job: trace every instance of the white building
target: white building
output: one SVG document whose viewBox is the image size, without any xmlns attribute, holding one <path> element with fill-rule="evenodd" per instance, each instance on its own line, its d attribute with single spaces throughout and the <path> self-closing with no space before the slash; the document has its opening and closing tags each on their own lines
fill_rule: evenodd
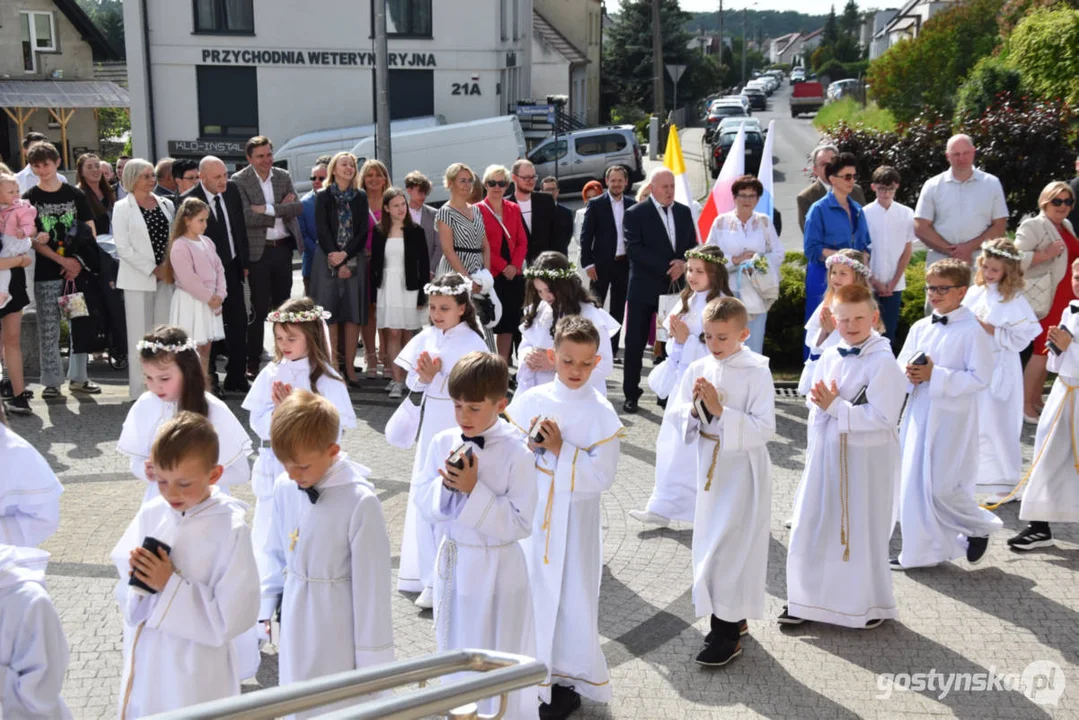
<svg viewBox="0 0 1079 720">
<path fill-rule="evenodd" d="M 863 28 L 862 45 L 869 47 L 869 56 L 871 60 L 880 56 L 889 47 L 882 31 L 898 14 L 898 9 L 892 8 L 867 14 Z"/>
<path fill-rule="evenodd" d="M 233 161 L 242 160 L 244 141 L 256 134 L 268 135 L 278 146 L 302 132 L 375 123 L 373 4 L 339 0 L 298 3 L 286 0 L 198 0 L 194 2 L 129 0 L 124 5 L 134 154 L 145 157 L 218 155 Z M 389 92 L 392 119 L 438 115 L 453 123 L 506 114 L 531 93 L 532 0 L 468 0 L 466 12 L 459 2 L 427 0 L 385 0 L 389 38 Z"/>
<path fill-rule="evenodd" d="M 797 54 L 797 50 L 800 46 L 798 40 L 802 34 L 798 32 L 794 32 L 769 40 L 768 51 L 769 60 L 771 64 L 793 64 L 793 59 Z"/>
<path fill-rule="evenodd" d="M 875 33 L 873 41 L 870 47 L 870 58 L 874 59 L 882 54 L 889 48 L 903 39 L 913 39 L 918 36 L 924 23 L 936 14 L 953 6 L 958 0 L 908 0 L 882 29 Z"/>
<path fill-rule="evenodd" d="M 550 95 L 562 95 L 568 98 L 566 112 L 581 122 L 590 125 L 599 124 L 602 27 L 602 0 L 533 0 L 531 89 L 535 99 L 543 99 Z"/>
</svg>

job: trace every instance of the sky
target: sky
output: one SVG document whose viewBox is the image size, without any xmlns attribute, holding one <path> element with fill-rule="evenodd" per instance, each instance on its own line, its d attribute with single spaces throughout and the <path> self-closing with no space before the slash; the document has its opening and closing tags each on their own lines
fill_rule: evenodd
<svg viewBox="0 0 1079 720">
<path fill-rule="evenodd" d="M 754 9 L 763 10 L 776 10 L 781 11 L 794 10 L 813 15 L 827 14 L 833 3 L 833 0 L 755 0 L 755 7 L 753 4 L 754 0 L 724 0 L 724 10 L 740 10 L 749 5 Z M 680 6 L 684 11 L 691 12 L 718 11 L 719 0 L 680 0 Z M 620 5 L 622 0 L 608 0 L 608 7 Z M 844 0 L 834 0 L 837 6 L 837 12 L 841 10 Z"/>
</svg>

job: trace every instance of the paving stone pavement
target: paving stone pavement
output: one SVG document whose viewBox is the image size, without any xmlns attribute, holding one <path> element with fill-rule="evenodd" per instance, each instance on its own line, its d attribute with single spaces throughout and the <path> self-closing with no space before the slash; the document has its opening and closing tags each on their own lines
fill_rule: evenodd
<svg viewBox="0 0 1079 720">
<path fill-rule="evenodd" d="M 796 399 L 778 398 L 778 430 L 771 447 L 774 485 L 766 619 L 751 621 L 743 656 L 724 669 L 707 671 L 692 663 L 707 630 L 707 619 L 695 619 L 691 599 L 691 530 L 685 523 L 666 529 L 646 529 L 627 517 L 627 510 L 644 506 L 652 487 L 656 437 L 662 412 L 648 393 L 637 415 L 624 417 L 627 431 L 615 486 L 603 499 L 604 555 L 600 626 L 603 648 L 611 668 L 614 699 L 606 706 L 585 702 L 578 718 L 710 718 L 714 717 L 881 718 L 928 715 L 967 718 L 1079 717 L 1079 583 L 1079 529 L 1057 524 L 1058 547 L 1021 556 L 1007 551 L 1002 541 L 1021 526 L 1015 503 L 999 511 L 1007 530 L 992 540 L 987 559 L 975 570 L 960 562 L 893 577 L 901 618 L 869 632 L 813 624 L 783 631 L 773 620 L 785 602 L 786 521 L 804 461 L 806 409 Z M 47 581 L 72 648 L 64 696 L 78 719 L 115 717 L 122 663 L 120 616 L 112 595 L 116 579 L 108 554 L 138 507 L 143 492 L 114 448 L 127 408 L 126 389 L 113 384 L 99 397 L 33 402 L 34 416 L 12 419 L 12 426 L 44 454 L 65 484 L 60 530 L 43 547 L 53 554 Z M 361 424 L 344 441 L 346 451 L 372 467 L 396 554 L 403 527 L 412 453 L 388 447 L 381 432 L 395 405 L 382 393 L 382 379 L 354 395 Z M 940 684 L 949 674 L 1012 673 L 1012 681 L 1034 661 L 1057 674 L 1041 676 L 1054 687 L 1042 689 L 1036 699 L 1046 700 L 1068 687 L 1055 704 L 1038 704 L 1018 690 L 973 691 Z M 417 611 L 410 596 L 394 595 L 396 656 L 403 659 L 435 650 L 430 611 Z M 245 690 L 276 684 L 276 657 L 267 651 L 258 679 L 245 684 Z M 920 688 L 902 673 L 936 673 Z M 611 402 L 621 404 L 620 377 L 611 382 Z M 1024 446 L 1029 460 L 1033 430 L 1027 425 Z M 236 396 L 228 404 L 246 422 Z M 254 501 L 248 487 L 239 496 Z"/>
</svg>

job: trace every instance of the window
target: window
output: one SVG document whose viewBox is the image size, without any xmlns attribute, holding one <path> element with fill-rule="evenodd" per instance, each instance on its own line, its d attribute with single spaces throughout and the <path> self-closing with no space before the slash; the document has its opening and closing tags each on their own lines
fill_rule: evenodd
<svg viewBox="0 0 1079 720">
<path fill-rule="evenodd" d="M 388 80 L 390 111 L 390 120 L 396 120 L 419 117 L 427 117 L 435 115 L 434 106 L 434 70 L 389 69 Z M 377 94 L 375 76 L 375 71 L 372 70 L 373 106 L 375 110 L 377 123 Z"/>
<path fill-rule="evenodd" d="M 556 143 L 553 142 L 546 144 L 535 150 L 529 158 L 533 163 L 540 164 L 548 163 L 566 156 L 568 148 L 567 141 L 561 140 Z"/>
<path fill-rule="evenodd" d="M 258 134 L 258 106 L 257 73 L 254 67 L 197 66 L 197 88 L 200 137 L 246 139 Z"/>
<path fill-rule="evenodd" d="M 576 154 L 584 156 L 616 153 L 626 149 L 627 143 L 625 136 L 618 134 L 602 134 L 589 136 L 575 140 Z"/>
<path fill-rule="evenodd" d="M 387 37 L 419 37 L 428 38 L 432 37 L 433 22 L 432 17 L 432 0 L 384 0 L 386 9 Z M 374 5 L 372 1 L 372 37 L 374 25 Z"/>
<path fill-rule="evenodd" d="M 513 0 L 499 0 L 501 39 L 503 41 L 507 41 L 510 36 L 509 30 L 510 12 L 508 5 Z"/>
<path fill-rule="evenodd" d="M 195 33 L 230 34 L 254 34 L 253 5 L 253 0 L 194 0 Z"/>
<path fill-rule="evenodd" d="M 53 16 L 52 12 L 21 12 L 20 17 L 20 29 L 24 67 L 25 72 L 33 73 L 37 71 L 36 60 L 36 54 L 40 52 L 58 52 Z"/>
</svg>

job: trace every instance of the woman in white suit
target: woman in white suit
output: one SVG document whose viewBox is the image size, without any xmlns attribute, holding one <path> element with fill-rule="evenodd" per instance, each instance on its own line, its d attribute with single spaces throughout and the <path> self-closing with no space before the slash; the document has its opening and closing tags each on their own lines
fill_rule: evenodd
<svg viewBox="0 0 1079 720">
<path fill-rule="evenodd" d="M 133 398 L 140 394 L 142 386 L 142 371 L 136 348 L 137 342 L 155 325 L 168 323 L 173 284 L 166 265 L 169 233 L 175 207 L 170 200 L 156 196 L 151 192 L 156 183 L 153 166 L 144 159 L 132 159 L 125 165 L 121 182 L 128 194 L 116 203 L 113 210 L 112 230 L 119 260 L 117 287 L 124 291 L 129 363 L 129 389 Z"/>
</svg>

